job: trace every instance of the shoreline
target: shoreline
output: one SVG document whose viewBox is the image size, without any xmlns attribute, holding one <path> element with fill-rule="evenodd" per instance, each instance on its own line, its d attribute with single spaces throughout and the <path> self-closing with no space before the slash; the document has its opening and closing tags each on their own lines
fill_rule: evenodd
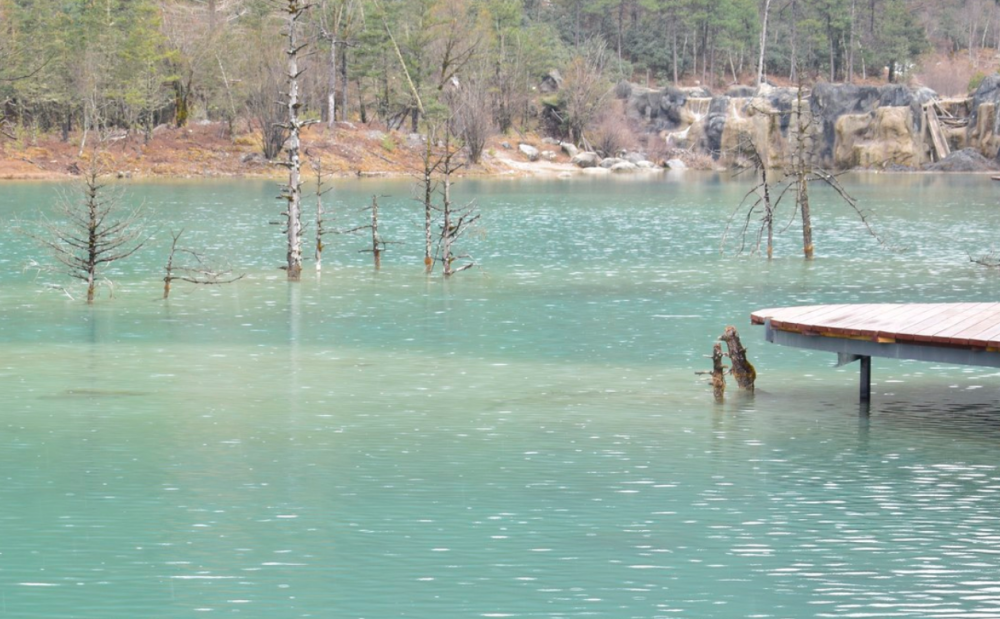
<svg viewBox="0 0 1000 619">
<path fill-rule="evenodd" d="M 99 152 L 101 166 L 109 176 L 144 181 L 167 180 L 251 179 L 280 181 L 288 176 L 285 167 L 262 158 L 258 136 L 251 134 L 226 136 L 223 124 L 203 122 L 184 128 L 159 126 L 148 144 L 139 134 L 123 135 L 102 145 Z M 351 123 L 338 123 L 333 129 L 323 125 L 312 125 L 304 136 L 303 179 L 305 184 L 316 178 L 311 163 L 319 163 L 326 180 L 371 178 L 402 179 L 422 176 L 424 147 L 422 136 L 355 126 Z M 593 178 L 599 176 L 613 176 L 617 178 L 642 178 L 673 171 L 661 166 L 618 174 L 602 168 L 579 168 L 557 145 L 533 135 L 523 135 L 516 141 L 500 136 L 491 137 L 484 149 L 480 163 L 457 171 L 456 178 Z M 53 136 L 0 141 L 0 181 L 69 181 L 76 179 L 94 151 L 80 152 L 79 135 L 64 142 Z M 874 170 L 848 170 L 870 174 L 916 175 L 967 174 L 998 176 L 996 171 L 951 172 L 931 170 Z M 514 142 L 535 146 L 541 156 L 533 162 L 520 153 Z M 690 168 L 692 172 L 727 172 L 720 168 L 709 170 Z"/>
</svg>

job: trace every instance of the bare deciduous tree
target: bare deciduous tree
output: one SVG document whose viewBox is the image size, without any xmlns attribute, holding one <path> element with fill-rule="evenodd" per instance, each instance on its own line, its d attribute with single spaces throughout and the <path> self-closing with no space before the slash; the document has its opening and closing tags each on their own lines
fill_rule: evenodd
<svg viewBox="0 0 1000 619">
<path fill-rule="evenodd" d="M 443 177 L 441 187 L 441 200 L 442 223 L 438 246 L 438 259 L 442 264 L 442 274 L 446 277 L 474 267 L 475 263 L 468 254 L 455 254 L 455 244 L 480 218 L 474 202 L 458 207 L 453 204 L 451 196 L 452 174 L 463 166 L 454 162 L 456 151 L 451 148 L 449 136 L 446 134 L 440 169 Z M 456 267 L 454 262 L 468 258 L 469 262 Z"/>
<path fill-rule="evenodd" d="M 607 47 L 603 41 L 588 41 L 583 54 L 572 59 L 567 68 L 563 84 L 559 91 L 559 111 L 564 129 L 574 143 L 581 143 L 584 131 L 601 113 L 612 95 L 612 87 L 603 73 L 607 62 Z"/>
<path fill-rule="evenodd" d="M 167 300 L 171 291 L 172 283 L 177 280 L 200 285 L 220 285 L 234 282 L 243 278 L 245 274 L 234 275 L 231 269 L 220 269 L 211 265 L 206 259 L 203 253 L 188 248 L 180 247 L 178 243 L 185 230 L 181 229 L 177 232 L 171 232 L 172 243 L 165 269 L 163 298 Z"/>
<path fill-rule="evenodd" d="M 316 176 L 316 187 L 315 191 L 316 199 L 315 232 L 315 267 L 318 274 L 322 269 L 322 255 L 324 248 L 323 238 L 328 231 L 326 229 L 325 211 L 323 203 L 323 196 L 333 189 L 325 187 L 324 177 L 321 160 L 318 157 L 311 160 L 311 165 Z"/>
<path fill-rule="evenodd" d="M 852 209 L 866 230 L 878 243 L 891 249 L 899 249 L 890 245 L 885 234 L 873 225 L 871 212 L 861 207 L 853 196 L 842 185 L 836 175 L 813 166 L 813 154 L 807 147 L 816 130 L 813 120 L 804 113 L 805 107 L 800 85 L 797 104 L 791 112 L 778 112 L 774 114 L 792 114 L 795 118 L 795 150 L 792 154 L 790 168 L 783 170 L 768 170 L 763 156 L 752 139 L 748 138 L 742 141 L 741 150 L 748 153 L 760 180 L 746 195 L 731 217 L 723 235 L 723 247 L 727 241 L 738 214 L 745 209 L 745 218 L 740 227 L 740 243 L 737 253 L 742 253 L 749 244 L 751 253 L 758 251 L 765 235 L 767 239 L 767 258 L 773 257 L 774 216 L 779 206 L 788 193 L 794 195 L 794 210 L 790 219 L 801 218 L 803 257 L 808 260 L 814 257 L 812 215 L 809 190 L 811 183 L 818 182 L 834 191 L 841 201 Z M 751 225 L 757 212 L 759 227 L 754 231 Z M 773 171 L 778 173 L 778 179 L 772 182 Z M 752 194 L 758 197 L 752 203 L 748 199 Z"/>
<path fill-rule="evenodd" d="M 140 209 L 128 209 L 122 205 L 120 192 L 110 191 L 102 181 L 95 155 L 85 174 L 82 201 L 64 197 L 58 209 L 65 221 L 42 223 L 40 232 L 28 232 L 29 236 L 48 249 L 60 266 L 50 269 L 82 281 L 87 284 L 86 301 L 93 304 L 97 284 L 108 266 L 132 255 L 146 243 L 141 222 Z"/>
</svg>

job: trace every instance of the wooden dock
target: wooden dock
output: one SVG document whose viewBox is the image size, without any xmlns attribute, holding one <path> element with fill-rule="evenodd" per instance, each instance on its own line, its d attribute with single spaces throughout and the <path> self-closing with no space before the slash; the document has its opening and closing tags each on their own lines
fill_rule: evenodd
<svg viewBox="0 0 1000 619">
<path fill-rule="evenodd" d="M 840 364 L 861 360 L 861 400 L 870 400 L 870 357 L 882 357 L 979 366 L 1000 367 L 1000 303 L 940 303 L 935 304 L 849 304 L 804 306 L 764 309 L 751 313 L 751 323 L 766 327 L 765 337 L 767 341 L 782 345 L 838 353 Z"/>
</svg>

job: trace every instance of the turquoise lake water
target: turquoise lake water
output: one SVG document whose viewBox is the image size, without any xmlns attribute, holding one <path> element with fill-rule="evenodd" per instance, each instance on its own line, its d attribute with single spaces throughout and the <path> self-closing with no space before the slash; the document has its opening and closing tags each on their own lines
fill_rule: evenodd
<svg viewBox="0 0 1000 619">
<path fill-rule="evenodd" d="M 859 176 L 847 185 L 905 252 L 884 252 L 831 195 L 814 189 L 817 260 L 802 262 L 795 227 L 780 235 L 775 261 L 719 253 L 725 221 L 747 189 L 747 180 L 689 174 L 631 181 L 614 179 L 463 181 L 457 188 L 461 200 L 476 198 L 483 226 L 461 244 L 482 266 L 448 280 L 422 273 L 421 216 L 407 181 L 360 181 L 338 184 L 333 198 L 342 228 L 360 224 L 372 194 L 381 196 L 383 237 L 393 241 L 377 274 L 361 236 L 330 236 L 321 279 L 308 262 L 302 283 L 284 281 L 276 185 L 260 181 L 141 183 L 127 185 L 129 204 L 143 204 L 154 237 L 142 252 L 109 272 L 116 287 L 88 308 L 68 278 L 26 267 L 49 258 L 13 228 L 35 222 L 65 190 L 51 184 L 5 183 L 0 189 L 0 503 L 0 617 L 101 619 L 210 616 L 458 619 L 482 617 L 610 618 L 1000 617 L 1000 373 L 993 369 L 874 359 L 871 414 L 859 415 L 856 365 L 834 369 L 834 356 L 767 345 L 748 313 L 764 307 L 831 302 L 996 301 L 1000 274 L 971 264 L 968 257 L 991 250 L 1000 228 L 999 184 L 983 176 Z M 244 280 L 221 288 L 176 284 L 169 302 L 160 299 L 170 229 L 185 227 L 184 241 L 246 273 Z M 758 371 L 758 392 L 751 398 L 731 387 L 725 404 L 716 404 L 702 376 L 714 340 L 729 323 L 739 328 Z"/>
</svg>

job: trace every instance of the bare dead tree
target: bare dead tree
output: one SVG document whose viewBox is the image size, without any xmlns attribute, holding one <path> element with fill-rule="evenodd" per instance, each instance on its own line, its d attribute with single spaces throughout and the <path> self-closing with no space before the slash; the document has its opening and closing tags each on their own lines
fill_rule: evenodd
<svg viewBox="0 0 1000 619">
<path fill-rule="evenodd" d="M 989 251 L 978 256 L 969 255 L 970 262 L 982 266 L 992 268 L 1000 268 L 1000 257 L 997 253 L 995 248 L 991 248 Z"/>
<path fill-rule="evenodd" d="M 442 274 L 447 277 L 474 267 L 475 263 L 468 254 L 455 254 L 454 245 L 479 220 L 480 216 L 473 201 L 459 208 L 453 205 L 451 197 L 452 174 L 464 165 L 455 163 L 454 159 L 457 152 L 451 148 L 449 134 L 446 133 L 441 165 L 442 180 L 441 193 L 442 200 L 440 208 L 443 220 L 438 245 L 437 259 L 442 263 Z M 470 261 L 456 267 L 454 262 L 466 259 Z"/>
<path fill-rule="evenodd" d="M 773 257 L 774 222 L 774 214 L 777 201 L 772 201 L 772 187 L 768 175 L 769 171 L 754 141 L 748 137 L 743 140 L 742 151 L 747 152 L 758 181 L 756 185 L 748 191 L 730 217 L 723 234 L 722 243 L 723 249 L 729 239 L 731 231 L 739 220 L 738 237 L 740 241 L 736 254 L 740 254 L 747 250 L 748 238 L 750 242 L 749 253 L 754 254 L 760 251 L 761 244 L 766 238 L 766 255 L 769 260 Z M 752 226 L 758 213 L 757 221 L 758 227 L 754 230 Z M 741 220 L 736 219 L 741 212 L 745 213 Z M 779 192 L 778 202 L 784 193 Z"/>
<path fill-rule="evenodd" d="M 281 197 L 288 203 L 285 213 L 286 255 L 286 271 L 289 282 L 301 280 L 302 262 L 301 173 L 300 147 L 302 128 L 316 121 L 304 120 L 298 115 L 302 104 L 299 98 L 299 78 L 301 74 L 298 63 L 301 52 L 308 44 L 298 42 L 297 31 L 298 21 L 309 7 L 300 0 L 286 0 L 287 24 L 287 82 L 288 90 L 286 94 L 287 122 L 283 125 L 289 134 L 285 147 L 288 154 L 288 160 L 282 163 L 289 171 L 289 179 Z"/>
<path fill-rule="evenodd" d="M 381 266 L 381 254 L 386 249 L 387 245 L 396 242 L 384 240 L 381 235 L 379 229 L 379 205 L 377 200 L 377 196 L 373 195 L 371 204 L 369 208 L 371 219 L 371 224 L 360 228 L 370 230 L 371 234 L 371 245 L 369 249 L 360 250 L 363 252 L 371 252 L 373 256 L 375 270 L 379 270 Z"/>
<path fill-rule="evenodd" d="M 424 217 L 423 227 L 424 235 L 424 262 L 426 271 L 430 273 L 433 269 L 434 262 L 433 249 L 433 215 L 435 208 L 433 201 L 434 195 L 437 189 L 436 173 L 443 160 L 434 156 L 433 146 L 437 131 L 436 126 L 430 126 L 425 139 L 425 147 L 422 159 L 422 166 L 420 188 L 422 192 L 419 200 L 422 204 Z"/>
<path fill-rule="evenodd" d="M 874 225 L 872 212 L 862 207 L 840 182 L 837 175 L 813 166 L 813 155 L 809 147 L 809 138 L 816 133 L 815 120 L 804 115 L 803 88 L 798 88 L 797 105 L 791 112 L 772 112 L 756 110 L 761 113 L 774 115 L 793 114 L 795 119 L 795 145 L 789 168 L 769 170 L 764 157 L 751 137 L 741 140 L 741 152 L 747 153 L 759 181 L 745 196 L 728 221 L 723 236 L 723 248 L 736 227 L 740 241 L 737 253 L 741 253 L 750 245 L 750 254 L 758 252 L 762 243 L 766 237 L 766 254 L 769 259 L 773 257 L 774 219 L 779 206 L 788 195 L 794 196 L 794 208 L 789 220 L 789 227 L 796 218 L 801 219 L 803 256 L 807 260 L 814 258 L 814 250 L 810 195 L 810 184 L 818 182 L 835 192 L 842 202 L 850 207 L 866 230 L 880 245 L 893 250 L 900 250 L 890 243 L 886 234 Z M 758 222 L 758 228 L 753 227 L 754 221 Z M 757 197 L 751 202 L 751 196 Z"/>
<path fill-rule="evenodd" d="M 381 265 L 381 255 L 386 249 L 389 244 L 395 244 L 400 242 L 394 241 L 389 241 L 382 238 L 379 226 L 379 205 L 377 200 L 378 196 L 373 195 L 371 205 L 361 210 L 370 212 L 370 223 L 345 230 L 337 231 L 341 234 L 351 234 L 360 232 L 366 230 L 370 231 L 371 235 L 370 247 L 358 251 L 363 252 L 371 252 L 373 255 L 375 270 L 379 270 Z"/>
<path fill-rule="evenodd" d="M 325 212 L 323 202 L 323 196 L 333 189 L 330 187 L 325 187 L 323 170 L 321 161 L 318 157 L 311 160 L 311 166 L 315 174 L 316 215 L 315 216 L 315 267 L 318 274 L 322 269 L 322 255 L 324 248 L 323 236 L 329 231 L 325 228 Z"/>
<path fill-rule="evenodd" d="M 96 287 L 105 269 L 113 263 L 127 258 L 142 248 L 148 238 L 144 236 L 140 208 L 129 210 L 123 206 L 120 192 L 109 191 L 102 181 L 96 154 L 85 174 L 82 201 L 64 197 L 58 209 L 65 221 L 42 223 L 40 232 L 28 232 L 29 236 L 48 250 L 60 266 L 48 269 L 85 282 L 87 286 L 86 300 L 88 304 L 94 303 Z"/>
<path fill-rule="evenodd" d="M 163 299 L 168 299 L 173 282 L 177 280 L 199 285 L 221 285 L 235 282 L 243 278 L 245 274 L 234 275 L 232 269 L 220 269 L 213 266 L 207 261 L 203 253 L 195 250 L 179 246 L 179 241 L 184 232 L 182 228 L 179 232 L 171 232 L 172 244 L 165 267 Z"/>
</svg>

